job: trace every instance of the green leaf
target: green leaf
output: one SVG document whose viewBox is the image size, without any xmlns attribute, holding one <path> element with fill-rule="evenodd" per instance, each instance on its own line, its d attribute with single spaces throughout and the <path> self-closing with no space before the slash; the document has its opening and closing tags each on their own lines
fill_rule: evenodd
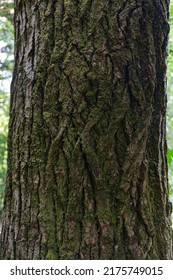
<svg viewBox="0 0 173 280">
<path fill-rule="evenodd" d="M 168 147 L 167 157 L 168 161 L 168 166 L 170 166 L 173 160 L 173 149 L 169 149 Z"/>
</svg>

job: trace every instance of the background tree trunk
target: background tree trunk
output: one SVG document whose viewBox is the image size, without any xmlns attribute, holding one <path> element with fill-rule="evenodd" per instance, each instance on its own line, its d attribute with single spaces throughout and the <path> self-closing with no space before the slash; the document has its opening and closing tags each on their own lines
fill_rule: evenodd
<svg viewBox="0 0 173 280">
<path fill-rule="evenodd" d="M 165 128 L 165 111 L 166 103 L 165 84 L 167 35 L 169 29 L 167 21 L 168 1 L 142 0 L 117 1 L 105 0 L 51 0 L 19 1 L 15 0 L 15 65 L 11 93 L 11 109 L 8 148 L 8 174 L 5 198 L 5 207 L 1 240 L 1 259 L 172 259 L 171 224 L 170 219 L 171 207 L 168 198 Z"/>
</svg>

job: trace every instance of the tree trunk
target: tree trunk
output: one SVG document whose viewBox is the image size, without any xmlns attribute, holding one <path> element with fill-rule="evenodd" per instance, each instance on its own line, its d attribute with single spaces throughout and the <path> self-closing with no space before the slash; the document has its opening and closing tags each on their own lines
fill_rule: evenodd
<svg viewBox="0 0 173 280">
<path fill-rule="evenodd" d="M 121 0 L 117 1 L 105 0 L 49 0 L 21 1 L 15 0 L 15 64 L 11 92 L 11 111 L 9 129 L 8 154 L 8 172 L 1 240 L 1 259 L 172 259 L 171 205 L 168 199 L 168 190 L 165 130 L 165 115 L 166 101 L 165 84 L 167 35 L 169 28 L 167 20 L 168 12 L 168 0 L 157 1 L 153 0 Z"/>
</svg>

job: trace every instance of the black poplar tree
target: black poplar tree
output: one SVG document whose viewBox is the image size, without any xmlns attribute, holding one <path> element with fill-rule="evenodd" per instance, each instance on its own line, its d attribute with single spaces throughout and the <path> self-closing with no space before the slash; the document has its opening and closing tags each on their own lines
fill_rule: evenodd
<svg viewBox="0 0 173 280">
<path fill-rule="evenodd" d="M 19 1 L 15 0 L 15 64 L 12 85 L 8 148 L 8 174 L 5 198 L 5 206 L 1 239 L 1 259 L 172 259 L 171 205 L 168 200 L 165 123 L 166 96 L 165 92 L 166 52 L 168 32 L 168 0 L 161 0 L 118 0 L 51 0 Z"/>
</svg>

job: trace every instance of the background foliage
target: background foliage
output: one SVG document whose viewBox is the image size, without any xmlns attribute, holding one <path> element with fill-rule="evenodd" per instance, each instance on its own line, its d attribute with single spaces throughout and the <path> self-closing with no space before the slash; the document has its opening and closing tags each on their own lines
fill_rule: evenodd
<svg viewBox="0 0 173 280">
<path fill-rule="evenodd" d="M 170 194 L 172 202 L 173 202 L 173 0 L 171 0 L 170 7 L 170 26 L 169 45 L 169 52 L 167 68 L 167 94 L 168 98 L 167 111 L 167 134 L 168 152 L 168 158 L 169 174 L 169 178 Z"/>
<path fill-rule="evenodd" d="M 3 197 L 5 185 L 7 164 L 6 162 L 7 158 L 7 149 L 6 145 L 7 141 L 8 126 L 9 104 L 9 86 L 12 73 L 13 65 L 13 25 L 13 1 L 3 1 L 1 0 L 0 5 L 0 213 L 3 205 Z"/>
<path fill-rule="evenodd" d="M 3 203 L 3 197 L 5 185 L 7 164 L 6 162 L 7 158 L 7 141 L 8 125 L 9 103 L 9 89 L 10 81 L 12 73 L 13 65 L 13 5 L 13 1 L 9 0 L 1 0 L 0 5 L 0 212 L 2 211 Z M 167 129 L 168 151 L 169 178 L 170 194 L 171 199 L 173 202 L 173 0 L 171 0 L 170 7 L 170 27 L 171 27 L 169 39 L 169 52 L 167 74 L 167 89 L 168 99 L 167 122 Z"/>
</svg>

